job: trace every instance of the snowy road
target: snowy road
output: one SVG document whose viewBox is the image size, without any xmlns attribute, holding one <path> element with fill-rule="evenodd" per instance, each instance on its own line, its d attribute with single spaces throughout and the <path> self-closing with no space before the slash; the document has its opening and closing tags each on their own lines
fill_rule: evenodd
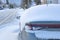
<svg viewBox="0 0 60 40">
<path fill-rule="evenodd" d="M 19 28 L 18 22 L 16 23 L 8 23 L 4 25 L 1 26 L 0 31 L 0 40 L 18 40 Z M 35 38 L 35 35 L 30 33 L 25 33 L 27 32 L 23 31 L 21 37 L 22 35 L 23 40 L 38 40 Z M 19 40 L 22 40 L 20 37 L 19 35 Z M 31 39 L 31 38 L 32 38 L 33 39 Z"/>
<path fill-rule="evenodd" d="M 16 18 L 19 17 L 22 13 L 24 10 L 19 8 L 15 8 L 17 9 L 10 9 L 0 10 L 0 40 L 18 40 L 19 27 L 19 19 Z"/>
<path fill-rule="evenodd" d="M 18 40 L 19 27 L 18 22 L 16 23 L 8 23 L 4 25 L 0 26 L 1 27 L 0 30 L 0 40 Z"/>
</svg>

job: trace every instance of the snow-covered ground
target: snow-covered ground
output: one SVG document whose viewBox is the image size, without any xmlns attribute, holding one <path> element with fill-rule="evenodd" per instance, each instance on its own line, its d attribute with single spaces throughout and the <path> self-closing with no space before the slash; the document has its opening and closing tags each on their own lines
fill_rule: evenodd
<svg viewBox="0 0 60 40">
<path fill-rule="evenodd" d="M 16 23 L 16 25 L 12 24 L 6 24 L 0 27 L 4 27 L 0 29 L 0 40 L 18 40 L 19 27 Z"/>
<path fill-rule="evenodd" d="M 16 9 L 4 9 L 4 10 L 0 10 L 0 13 L 1 15 L 0 15 L 1 18 L 0 18 L 1 19 L 0 22 L 2 21 L 3 24 L 2 25 L 0 25 L 0 40 L 18 40 L 18 34 L 19 34 L 19 19 L 17 19 L 16 17 L 21 15 L 22 12 L 23 12 L 23 9 L 16 8 Z M 11 16 L 9 17 L 10 14 L 13 14 L 14 17 Z M 6 20 L 6 18 L 8 19 Z M 4 20 L 2 20 L 3 18 Z M 4 21 L 6 21 L 4 22 Z M 15 14 L 14 14 L 15 13 Z M 8 17 L 8 18 L 7 18 Z M 5 18 L 5 19 L 4 18 Z M 9 21 L 10 20 L 10 21 Z M 7 22 L 8 21 L 8 22 Z M 5 22 L 6 22 L 6 23 Z M 1 24 L 1 23 L 0 24 Z M 5 23 L 5 24 L 4 23 Z"/>
</svg>

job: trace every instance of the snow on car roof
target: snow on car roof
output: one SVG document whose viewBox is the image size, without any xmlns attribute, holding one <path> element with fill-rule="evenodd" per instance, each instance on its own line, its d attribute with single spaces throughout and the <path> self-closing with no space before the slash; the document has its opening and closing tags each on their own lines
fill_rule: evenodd
<svg viewBox="0 0 60 40">
<path fill-rule="evenodd" d="M 48 20 L 54 20 L 58 19 L 60 21 L 59 17 L 60 19 L 60 4 L 47 4 L 49 5 L 46 4 L 44 5 L 40 5 L 32 7 L 26 10 L 25 11 L 23 15 L 21 16 L 24 18 L 27 20 L 33 20 L 33 19 L 36 20 L 45 20 L 43 21 Z M 26 19 L 26 18 L 27 18 L 28 19 Z M 30 18 L 31 19 L 29 19 L 29 18 Z"/>
<path fill-rule="evenodd" d="M 26 12 L 23 13 L 27 14 L 25 13 L 30 14 L 32 13 L 33 14 L 37 13 L 36 14 L 38 13 L 39 14 L 42 12 L 46 12 L 47 10 L 47 12 L 50 11 L 48 12 L 53 11 L 57 12 L 58 11 L 54 11 L 58 9 L 59 12 L 60 4 L 47 4 L 49 5 L 46 4 L 44 5 L 40 5 L 32 7 L 24 11 Z M 42 13 L 42 14 L 43 14 L 44 13 Z M 45 13 L 45 14 L 46 14 L 47 13 Z"/>
<path fill-rule="evenodd" d="M 21 24 L 21 29 L 22 31 L 25 25 L 25 23 L 28 23 L 34 21 L 60 21 L 60 4 L 49 4 L 47 5 L 46 3 L 45 5 L 41 5 L 35 6 L 25 10 L 21 16 L 20 20 Z"/>
</svg>

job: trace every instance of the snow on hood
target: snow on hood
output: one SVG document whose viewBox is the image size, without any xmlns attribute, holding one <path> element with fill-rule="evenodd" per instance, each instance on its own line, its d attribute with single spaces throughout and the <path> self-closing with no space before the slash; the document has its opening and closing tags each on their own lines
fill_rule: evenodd
<svg viewBox="0 0 60 40">
<path fill-rule="evenodd" d="M 26 22 L 35 21 L 60 21 L 60 4 L 47 4 L 49 5 L 46 4 L 44 5 L 40 5 L 32 7 L 26 10 L 25 11 L 23 15 L 21 17 L 21 25 L 23 25 L 24 26 Z"/>
</svg>

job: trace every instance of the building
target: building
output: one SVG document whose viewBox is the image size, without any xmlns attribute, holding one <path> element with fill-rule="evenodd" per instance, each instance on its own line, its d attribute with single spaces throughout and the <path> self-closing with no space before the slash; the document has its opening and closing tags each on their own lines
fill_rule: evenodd
<svg viewBox="0 0 60 40">
<path fill-rule="evenodd" d="M 47 0 L 41 0 L 41 4 L 46 4 L 47 2 Z"/>
<path fill-rule="evenodd" d="M 59 2 L 59 0 L 41 0 L 41 3 L 44 4 L 58 4 Z"/>
</svg>

